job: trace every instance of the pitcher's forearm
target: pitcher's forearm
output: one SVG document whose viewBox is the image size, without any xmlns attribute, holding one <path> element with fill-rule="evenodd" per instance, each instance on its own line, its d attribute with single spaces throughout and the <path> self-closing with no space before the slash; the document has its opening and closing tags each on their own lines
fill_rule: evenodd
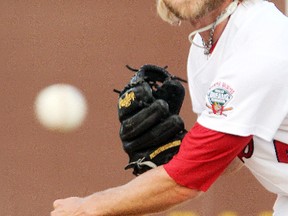
<svg viewBox="0 0 288 216">
<path fill-rule="evenodd" d="M 176 184 L 167 174 L 163 167 L 158 167 L 142 175 L 137 177 L 133 180 L 125 185 L 113 188 L 100 192 L 94 194 L 85 198 L 82 206 L 88 214 L 98 216 L 116 216 L 143 215 L 149 213 L 156 212 L 168 209 L 198 195 L 198 192 Z"/>
</svg>

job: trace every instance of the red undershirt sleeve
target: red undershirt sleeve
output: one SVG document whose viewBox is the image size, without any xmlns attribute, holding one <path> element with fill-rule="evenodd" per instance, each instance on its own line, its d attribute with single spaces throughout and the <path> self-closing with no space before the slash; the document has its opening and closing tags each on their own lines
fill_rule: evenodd
<svg viewBox="0 0 288 216">
<path fill-rule="evenodd" d="M 199 123 L 195 123 L 191 130 L 188 132 L 182 141 L 180 149 L 178 154 L 174 156 L 170 162 L 164 165 L 164 168 L 170 177 L 179 184 L 195 190 L 203 191 L 207 191 L 209 188 L 233 160 L 246 146 L 252 138 L 252 136 L 243 137 L 219 132 L 203 127 Z"/>
</svg>

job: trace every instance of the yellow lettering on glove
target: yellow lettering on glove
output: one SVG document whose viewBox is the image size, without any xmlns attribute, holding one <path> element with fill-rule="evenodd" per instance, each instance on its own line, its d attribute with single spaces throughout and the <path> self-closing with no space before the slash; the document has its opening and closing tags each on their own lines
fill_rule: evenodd
<svg viewBox="0 0 288 216">
<path fill-rule="evenodd" d="M 123 108 L 121 107 L 126 107 L 126 108 L 130 106 L 132 102 L 133 101 L 134 101 L 136 97 L 134 92 L 133 91 L 128 93 L 126 93 L 123 99 L 121 97 L 119 100 L 119 109 Z"/>
<path fill-rule="evenodd" d="M 177 140 L 172 142 L 171 142 L 165 145 L 158 148 L 153 152 L 149 155 L 150 159 L 152 159 L 162 152 L 170 148 L 178 146 L 181 144 L 181 140 Z"/>
</svg>

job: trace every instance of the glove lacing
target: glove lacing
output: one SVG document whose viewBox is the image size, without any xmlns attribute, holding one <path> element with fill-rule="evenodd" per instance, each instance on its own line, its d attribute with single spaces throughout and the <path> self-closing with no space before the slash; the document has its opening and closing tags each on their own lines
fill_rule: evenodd
<svg viewBox="0 0 288 216">
<path fill-rule="evenodd" d="M 145 158 L 144 156 L 143 158 L 141 158 L 136 161 L 130 163 L 125 167 L 131 167 L 129 166 L 135 165 L 140 168 L 143 166 L 147 166 L 151 168 L 156 168 L 157 166 L 156 164 L 150 161 L 145 161 L 144 162 Z"/>
</svg>

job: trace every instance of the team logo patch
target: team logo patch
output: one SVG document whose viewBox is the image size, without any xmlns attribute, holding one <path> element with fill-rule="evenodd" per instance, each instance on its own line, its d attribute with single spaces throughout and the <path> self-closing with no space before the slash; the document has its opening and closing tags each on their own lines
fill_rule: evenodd
<svg viewBox="0 0 288 216">
<path fill-rule="evenodd" d="M 212 85 L 209 89 L 207 96 L 207 101 L 206 105 L 209 110 L 209 114 L 212 114 L 220 116 L 227 116 L 227 112 L 232 110 L 234 108 L 230 107 L 227 107 L 228 103 L 232 100 L 234 91 L 230 86 L 223 82 L 216 82 L 216 83 Z"/>
</svg>

